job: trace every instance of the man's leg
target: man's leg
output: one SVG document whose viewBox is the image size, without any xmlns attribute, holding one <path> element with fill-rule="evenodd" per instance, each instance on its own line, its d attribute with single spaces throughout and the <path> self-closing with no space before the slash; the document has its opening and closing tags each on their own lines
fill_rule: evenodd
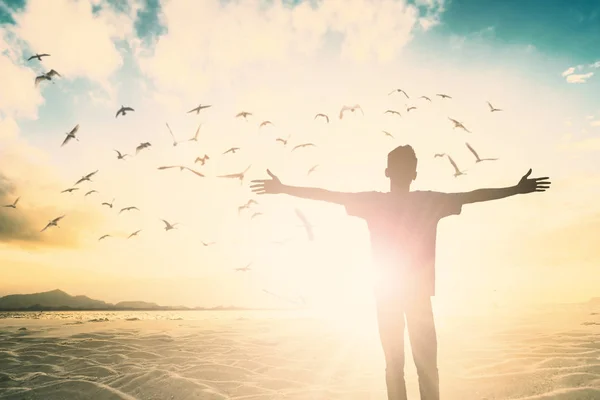
<svg viewBox="0 0 600 400">
<path fill-rule="evenodd" d="M 439 400 L 439 378 L 437 364 L 437 339 L 430 296 L 419 297 L 408 300 L 405 309 L 407 325 L 415 364 L 418 375 L 421 400 Z"/>
<path fill-rule="evenodd" d="M 386 363 L 386 380 L 388 400 L 407 400 L 404 372 L 405 357 L 404 348 L 404 332 L 405 328 L 404 317 L 404 312 L 401 302 L 396 300 L 393 296 L 383 296 L 379 295 L 377 301 L 377 312 L 379 332 Z"/>
</svg>

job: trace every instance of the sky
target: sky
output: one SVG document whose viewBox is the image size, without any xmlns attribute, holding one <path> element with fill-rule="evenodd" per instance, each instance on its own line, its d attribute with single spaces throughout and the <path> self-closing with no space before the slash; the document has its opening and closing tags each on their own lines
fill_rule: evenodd
<svg viewBox="0 0 600 400">
<path fill-rule="evenodd" d="M 551 176 L 552 188 L 547 192 L 464 206 L 461 215 L 447 218 L 438 224 L 436 306 L 452 309 L 509 304 L 585 301 L 598 294 L 600 276 L 597 272 L 599 224 L 600 152 L 600 5 L 593 1 L 548 2 L 415 0 L 237 1 L 44 0 L 0 1 L 0 205 L 11 204 L 20 196 L 17 208 L 0 208 L 0 295 L 59 289 L 108 301 L 143 300 L 167 305 L 272 307 L 282 302 L 262 289 L 286 296 L 303 295 L 312 304 L 369 304 L 373 276 L 366 223 L 346 215 L 343 207 L 281 195 L 255 196 L 249 188 L 249 180 L 266 178 L 267 167 L 287 184 L 347 191 L 389 190 L 384 173 L 387 152 L 401 144 L 412 144 L 419 158 L 418 175 L 412 189 L 454 192 L 513 185 L 532 167 L 534 176 Z M 293 209 L 299 208 L 315 226 L 315 241 L 308 241 Z M 440 152 L 448 153 L 467 174 L 455 179 L 449 160 L 432 156 Z M 498 157 L 498 161 L 476 164 L 464 143 L 468 142 L 484 157 Z M 34 78 L 53 69 L 62 75 L 35 87 Z M 73 193 L 61 193 L 84 175 L 99 171 Z M 185 165 L 206 175 L 202 178 L 179 169 L 157 170 L 163 165 Z M 242 182 L 216 177 L 250 168 Z M 358 111 L 337 117 L 342 106 L 360 104 L 364 115 Z M 67 133 L 79 124 L 78 138 L 60 147 Z M 40 232 L 49 220 L 64 214 L 59 226 Z M 449 117 L 461 121 L 472 133 L 454 129 Z M 238 214 L 237 208 L 251 199 L 260 203 Z M 114 118 L 121 105 L 132 107 L 136 111 Z M 181 224 L 166 233 L 161 218 Z M 51 54 L 40 61 L 26 59 L 37 52 Z M 197 114 L 187 112 L 200 104 L 213 105 Z M 135 147 L 145 141 L 153 145 L 135 155 Z M 291 151 L 292 146 L 309 142 L 317 146 Z M 203 165 L 193 161 L 206 153 L 211 158 Z M 406 91 L 411 98 L 389 92 L 398 87 Z M 181 143 L 174 147 L 166 123 Z M 117 160 L 115 149 L 134 156 Z M 331 123 L 313 117 L 318 113 L 328 114 Z M 221 154 L 232 146 L 241 148 L 234 154 Z M 241 110 L 253 113 L 246 118 L 235 118 Z M 402 116 L 383 114 L 387 109 L 398 110 Z M 491 113 L 487 101 L 504 111 Z M 249 272 L 233 271 L 252 262 Z M 453 99 L 440 99 L 436 93 L 448 93 Z M 187 141 L 199 129 L 198 142 Z M 130 205 L 140 209 L 118 213 Z M 114 200 L 114 208 L 100 204 Z M 275 138 L 290 139 L 285 146 Z"/>
</svg>

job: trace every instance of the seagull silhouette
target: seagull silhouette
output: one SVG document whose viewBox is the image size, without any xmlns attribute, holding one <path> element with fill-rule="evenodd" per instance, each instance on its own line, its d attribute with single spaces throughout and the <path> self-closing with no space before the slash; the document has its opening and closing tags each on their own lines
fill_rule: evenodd
<svg viewBox="0 0 600 400">
<path fill-rule="evenodd" d="M 438 96 L 442 98 L 443 99 L 445 98 L 452 99 L 452 97 L 448 95 L 444 94 L 443 94 L 439 93 L 441 94 L 436 94 L 436 96 Z"/>
<path fill-rule="evenodd" d="M 382 131 L 385 135 L 386 136 L 390 136 L 388 137 L 394 138 L 394 137 L 391 133 L 384 130 Z"/>
<path fill-rule="evenodd" d="M 463 129 L 464 130 L 469 133 L 471 133 L 462 123 L 454 119 L 450 118 L 447 118 L 454 123 L 454 129 L 459 128 Z"/>
<path fill-rule="evenodd" d="M 252 114 L 252 113 L 244 111 L 241 112 L 236 115 L 236 118 L 243 117 L 247 122 L 247 116 L 251 116 Z"/>
<path fill-rule="evenodd" d="M 97 169 L 96 171 L 95 171 L 84 176 L 78 180 L 75 184 L 76 185 L 77 185 L 82 182 L 87 181 L 91 181 L 91 177 L 95 175 L 98 171 Z"/>
<path fill-rule="evenodd" d="M 395 89 L 391 91 L 388 95 L 390 95 L 396 92 L 403 93 L 406 97 L 408 100 L 409 98 L 408 94 L 403 90 L 401 89 Z"/>
<path fill-rule="evenodd" d="M 151 147 L 151 143 L 147 142 L 142 142 L 144 143 L 139 143 L 141 144 L 136 147 L 136 155 L 142 150 L 146 148 Z"/>
<path fill-rule="evenodd" d="M 253 263 L 250 263 L 248 264 L 244 267 L 240 268 L 236 268 L 235 271 L 244 272 L 250 271 L 251 270 L 250 267 L 252 264 Z"/>
<path fill-rule="evenodd" d="M 220 178 L 221 178 L 239 179 L 240 180 L 240 184 L 243 184 L 243 181 L 245 177 L 246 172 L 251 168 L 251 165 L 249 165 L 243 172 L 231 174 L 217 176 Z"/>
<path fill-rule="evenodd" d="M 65 215 L 62 215 L 48 222 L 48 224 L 39 232 L 42 232 L 49 228 L 50 227 L 54 226 L 58 228 L 60 228 L 58 225 L 58 223 L 61 219 L 65 217 Z"/>
<path fill-rule="evenodd" d="M 179 171 L 187 170 L 201 177 L 205 177 L 205 175 L 188 167 L 184 166 L 178 166 L 162 166 L 157 168 L 157 169 L 162 170 L 174 168 L 178 168 L 181 170 Z"/>
<path fill-rule="evenodd" d="M 106 202 L 101 203 L 101 205 L 105 205 L 112 209 L 113 208 L 113 204 L 115 199 L 114 200 L 114 197 L 110 203 Z"/>
<path fill-rule="evenodd" d="M 137 210 L 139 211 L 139 209 L 138 208 L 134 206 L 129 206 L 131 207 L 126 207 L 121 209 L 119 212 L 120 215 L 123 211 Z"/>
<path fill-rule="evenodd" d="M 198 141 L 198 137 L 200 130 L 202 126 L 202 124 L 200 124 L 197 129 L 194 136 L 191 138 L 187 140 L 189 141 Z"/>
<path fill-rule="evenodd" d="M 130 107 L 126 107 L 122 105 L 120 109 L 117 112 L 115 118 L 117 118 L 120 114 L 124 116 L 125 116 L 127 111 L 135 111 L 134 109 Z"/>
<path fill-rule="evenodd" d="M 319 166 L 318 164 L 313 166 L 308 170 L 307 175 L 309 175 L 316 170 Z"/>
<path fill-rule="evenodd" d="M 210 159 L 210 157 L 209 156 L 205 154 L 203 157 L 197 157 L 194 163 L 196 163 L 200 162 L 202 166 L 205 165 L 206 161 Z"/>
<path fill-rule="evenodd" d="M 295 150 L 300 148 L 311 147 L 315 147 L 317 146 L 313 143 L 303 143 L 305 144 L 300 144 L 295 146 L 291 151 L 293 152 Z"/>
<path fill-rule="evenodd" d="M 416 109 L 418 108 L 414 106 L 410 106 L 409 108 L 408 106 L 406 111 L 409 112 L 414 109 Z"/>
<path fill-rule="evenodd" d="M 489 107 L 491 112 L 502 111 L 503 111 L 502 109 L 494 108 L 492 104 L 488 101 L 487 103 Z"/>
<path fill-rule="evenodd" d="M 230 153 L 235 154 L 236 152 L 237 151 L 241 149 L 237 147 L 233 147 L 229 149 L 223 153 L 222 154 L 224 155 Z"/>
<path fill-rule="evenodd" d="M 353 112 L 357 109 L 360 109 L 361 112 L 364 116 L 364 112 L 359 104 L 357 104 L 353 106 L 343 106 L 341 110 L 340 109 L 339 119 L 342 119 L 345 111 L 349 111 Z"/>
<path fill-rule="evenodd" d="M 173 133 L 168 123 L 166 123 L 166 125 L 172 137 L 173 141 L 173 145 L 174 147 L 178 145 L 178 142 L 177 142 Z"/>
<path fill-rule="evenodd" d="M 296 207 L 295 212 L 298 217 L 302 222 L 304 228 L 305 228 L 308 238 L 308 240 L 313 241 L 314 239 L 314 235 L 312 230 L 312 226 L 308 221 L 304 214 L 297 208 Z"/>
<path fill-rule="evenodd" d="M 250 199 L 243 205 L 238 207 L 238 216 L 244 209 L 248 209 L 252 204 L 256 205 L 259 203 L 252 199 Z"/>
<path fill-rule="evenodd" d="M 79 190 L 79 188 L 70 188 L 66 189 L 60 192 L 63 193 L 70 193 L 74 191 Z"/>
<path fill-rule="evenodd" d="M 434 156 L 434 158 L 437 158 L 446 156 L 446 153 L 436 153 Z"/>
<path fill-rule="evenodd" d="M 263 215 L 263 213 L 261 212 L 255 212 L 255 213 L 251 215 L 250 219 L 253 219 L 258 216 Z"/>
<path fill-rule="evenodd" d="M 447 155 L 447 157 L 449 161 L 455 170 L 454 177 L 457 177 L 461 175 L 465 175 L 466 174 L 464 171 L 460 171 L 457 165 L 451 157 L 452 156 Z"/>
<path fill-rule="evenodd" d="M 114 149 L 114 150 L 117 154 L 117 158 L 120 160 L 124 159 L 126 157 L 131 155 L 126 154 L 123 154 L 119 151 Z"/>
<path fill-rule="evenodd" d="M 314 119 L 318 118 L 319 117 L 325 118 L 327 122 L 328 123 L 329 123 L 329 119 L 328 115 L 321 113 L 319 113 L 315 115 Z"/>
<path fill-rule="evenodd" d="M 90 190 L 92 191 L 88 191 L 84 196 L 84 197 L 93 193 L 99 193 L 95 190 Z"/>
<path fill-rule="evenodd" d="M 50 54 L 44 53 L 42 54 L 36 54 L 31 56 L 26 60 L 29 61 L 30 61 L 35 58 L 39 60 L 37 61 L 42 61 L 42 57 L 46 57 L 51 55 Z"/>
<path fill-rule="evenodd" d="M 137 236 L 140 231 L 141 233 L 141 230 L 138 230 L 134 232 L 129 235 L 127 239 L 128 239 L 134 236 Z"/>
<path fill-rule="evenodd" d="M 80 125 L 78 123 L 71 131 L 67 133 L 67 135 L 61 145 L 61 147 L 65 145 L 72 139 L 79 141 L 79 139 L 75 136 L 79 129 Z"/>
<path fill-rule="evenodd" d="M 109 237 L 111 237 L 111 236 L 110 234 L 106 234 L 102 236 L 98 239 L 99 241 Z"/>
<path fill-rule="evenodd" d="M 162 220 L 165 224 L 165 231 L 170 231 L 168 230 L 176 229 L 175 226 L 179 224 L 178 223 L 174 223 L 172 224 L 167 221 L 163 219 Z"/>
<path fill-rule="evenodd" d="M 61 76 L 58 72 L 53 69 L 50 70 L 50 71 L 35 78 L 35 86 L 38 87 L 40 83 L 41 82 L 45 80 L 50 81 L 52 81 L 53 77 L 57 76 Z"/>
<path fill-rule="evenodd" d="M 200 114 L 198 113 L 203 109 L 211 107 L 211 105 L 204 105 L 200 104 L 199 106 L 187 112 L 187 113 L 191 113 L 196 112 L 196 114 Z"/>
<path fill-rule="evenodd" d="M 207 242 L 201 241 L 202 245 L 205 247 L 216 244 L 216 242 L 212 241 L 214 242 Z"/>
<path fill-rule="evenodd" d="M 19 201 L 20 197 L 17 197 L 15 201 L 11 204 L 5 205 L 3 207 L 16 209 L 16 206 Z"/>
<path fill-rule="evenodd" d="M 400 112 L 399 112 L 395 110 L 394 110 L 389 109 L 385 111 L 384 114 L 389 113 L 394 114 L 398 114 L 396 115 L 401 116 Z"/>
<path fill-rule="evenodd" d="M 259 126 L 259 128 L 270 124 L 270 125 L 274 125 L 273 124 L 271 121 L 267 120 L 265 121 L 263 121 Z"/>
<path fill-rule="evenodd" d="M 419 99 L 421 98 L 426 100 L 430 102 L 431 102 L 431 99 L 429 97 L 425 96 L 420 96 Z"/>
<path fill-rule="evenodd" d="M 286 139 L 280 138 L 275 139 L 276 142 L 280 142 L 283 143 L 284 146 L 286 146 L 291 135 L 289 135 Z"/>
<path fill-rule="evenodd" d="M 490 161 L 499 160 L 496 158 L 487 158 L 481 159 L 478 154 L 474 149 L 469 143 L 465 143 L 467 148 L 469 149 L 472 154 L 476 157 L 476 163 L 478 163 L 484 161 Z"/>
</svg>

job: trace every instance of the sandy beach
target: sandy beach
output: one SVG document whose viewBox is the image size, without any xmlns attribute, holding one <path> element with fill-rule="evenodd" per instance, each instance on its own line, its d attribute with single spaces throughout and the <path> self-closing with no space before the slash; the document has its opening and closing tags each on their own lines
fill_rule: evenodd
<svg viewBox="0 0 600 400">
<path fill-rule="evenodd" d="M 239 313 L 207 313 L 199 318 L 189 318 L 184 311 L 181 317 L 156 319 L 143 314 L 95 313 L 56 313 L 35 319 L 25 313 L 4 316 L 0 323 L 0 399 L 233 399 L 350 399 L 385 400 L 384 362 L 373 320 L 370 316 L 352 319 L 347 315 L 332 319 L 307 315 L 272 315 L 267 312 Z M 439 356 L 442 398 L 449 400 L 488 399 L 525 399 L 592 400 L 600 398 L 600 315 L 589 307 L 567 307 L 542 310 L 518 317 L 438 318 Z M 408 346 L 406 373 L 410 398 L 418 399 L 416 372 Z"/>
</svg>

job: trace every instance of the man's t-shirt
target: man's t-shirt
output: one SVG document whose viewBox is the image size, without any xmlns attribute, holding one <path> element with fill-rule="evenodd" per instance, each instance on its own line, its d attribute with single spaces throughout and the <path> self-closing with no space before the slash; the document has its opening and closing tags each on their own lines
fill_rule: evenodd
<svg viewBox="0 0 600 400">
<path fill-rule="evenodd" d="M 435 296 L 435 256 L 437 223 L 446 216 L 460 214 L 462 206 L 460 196 L 456 194 L 427 191 L 414 191 L 398 196 L 391 193 L 375 192 L 354 193 L 344 205 L 348 215 L 359 217 L 366 220 L 370 233 L 373 260 L 381 281 L 387 286 L 407 294 Z"/>
</svg>

